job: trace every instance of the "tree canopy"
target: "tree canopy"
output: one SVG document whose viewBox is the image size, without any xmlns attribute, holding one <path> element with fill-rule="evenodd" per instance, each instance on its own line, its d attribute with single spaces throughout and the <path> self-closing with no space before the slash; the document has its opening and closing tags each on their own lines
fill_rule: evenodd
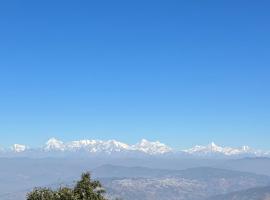
<svg viewBox="0 0 270 200">
<path fill-rule="evenodd" d="M 92 180 L 89 172 L 81 174 L 81 179 L 77 182 L 73 188 L 65 187 L 61 187 L 56 190 L 53 190 L 49 188 L 36 188 L 31 192 L 27 194 L 27 200 L 106 200 L 104 196 L 102 195 L 106 192 L 105 191 L 102 187 L 101 183 L 98 181 Z"/>
</svg>

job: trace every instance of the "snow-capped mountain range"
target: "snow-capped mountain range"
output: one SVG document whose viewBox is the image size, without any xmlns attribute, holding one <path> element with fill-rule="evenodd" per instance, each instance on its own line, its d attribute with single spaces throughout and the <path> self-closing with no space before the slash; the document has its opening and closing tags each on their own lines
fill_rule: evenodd
<svg viewBox="0 0 270 200">
<path fill-rule="evenodd" d="M 224 147 L 216 145 L 214 142 L 213 142 L 206 146 L 203 146 L 197 145 L 189 149 L 185 150 L 182 151 L 185 152 L 188 154 L 200 156 L 222 155 L 227 156 L 249 155 L 257 156 L 258 157 L 267 156 L 269 155 L 270 157 L 270 152 L 258 150 L 253 149 L 248 146 L 244 146 L 235 148 L 229 147 Z"/>
<path fill-rule="evenodd" d="M 268 151 L 255 150 L 247 146 L 237 147 L 238 148 L 218 146 L 213 142 L 205 146 L 201 146 L 197 145 L 189 149 L 185 150 L 176 150 L 158 141 L 150 141 L 143 139 L 139 142 L 133 145 L 128 144 L 114 140 L 79 140 L 67 142 L 64 142 L 55 138 L 52 138 L 47 141 L 43 147 L 39 148 L 31 148 L 25 145 L 19 144 L 15 144 L 9 149 L 2 149 L 1 152 L 4 153 L 12 153 L 19 154 L 27 152 L 33 152 L 38 151 L 44 153 L 52 153 L 56 152 L 65 153 L 70 153 L 83 152 L 91 154 L 96 154 L 101 153 L 109 155 L 116 153 L 139 153 L 147 155 L 156 155 L 179 154 L 185 156 L 207 157 L 212 156 L 224 156 L 229 157 L 234 156 L 238 157 L 241 156 L 266 157 L 270 157 L 270 152 Z"/>
<path fill-rule="evenodd" d="M 65 143 L 61 141 L 54 138 L 50 138 L 46 143 L 46 144 L 43 149 L 48 152 L 49 151 L 67 151 L 71 152 L 82 151 L 80 150 L 86 151 L 90 153 L 105 153 L 110 154 L 116 152 L 121 152 L 136 151 L 141 152 L 152 155 L 158 154 L 162 154 L 167 153 L 172 151 L 172 149 L 164 144 L 161 143 L 157 141 L 155 142 L 151 142 L 144 139 L 143 139 L 138 143 L 134 145 L 130 145 L 114 140 L 109 140 L 105 141 L 99 140 L 83 140 L 73 141 Z"/>
</svg>

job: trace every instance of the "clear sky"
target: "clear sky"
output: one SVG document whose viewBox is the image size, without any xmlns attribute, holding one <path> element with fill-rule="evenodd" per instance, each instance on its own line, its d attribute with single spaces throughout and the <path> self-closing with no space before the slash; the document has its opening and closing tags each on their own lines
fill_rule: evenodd
<svg viewBox="0 0 270 200">
<path fill-rule="evenodd" d="M 228 0 L 211 1 L 189 0 L 151 1 L 146 0 L 82 1 L 55 0 L 37 1 L 3 0 L 0 4 L 0 146 L 6 146 L 17 143 L 39 146 L 52 136 L 67 141 L 77 139 L 115 139 L 129 143 L 134 143 L 143 138 L 160 141 L 177 148 L 185 148 L 197 144 L 206 144 L 213 141 L 219 144 L 232 146 L 249 145 L 257 148 L 270 149 L 270 1 Z"/>
</svg>

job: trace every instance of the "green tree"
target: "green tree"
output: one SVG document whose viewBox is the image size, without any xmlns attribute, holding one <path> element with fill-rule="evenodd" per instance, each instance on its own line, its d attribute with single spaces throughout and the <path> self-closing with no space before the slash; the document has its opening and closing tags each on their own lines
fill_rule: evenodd
<svg viewBox="0 0 270 200">
<path fill-rule="evenodd" d="M 27 195 L 27 200 L 55 200 L 55 192 L 48 188 L 35 188 L 32 192 Z"/>
<path fill-rule="evenodd" d="M 74 192 L 78 200 L 105 200 L 105 198 L 101 195 L 105 192 L 103 188 L 102 190 L 102 186 L 100 182 L 98 181 L 92 181 L 91 178 L 90 173 L 87 172 L 82 174 L 81 179 L 82 180 L 78 181 L 74 189 Z"/>
<path fill-rule="evenodd" d="M 102 187 L 101 183 L 98 181 L 92 180 L 89 172 L 85 173 L 83 173 L 80 180 L 76 183 L 74 188 L 62 187 L 56 190 L 53 190 L 49 188 L 36 188 L 31 192 L 27 194 L 27 200 L 106 200 L 104 196 L 102 195 L 106 192 L 105 191 Z"/>
<path fill-rule="evenodd" d="M 55 193 L 55 199 L 60 200 L 73 200 L 77 199 L 72 188 L 62 187 L 64 188 L 59 188 Z"/>
</svg>

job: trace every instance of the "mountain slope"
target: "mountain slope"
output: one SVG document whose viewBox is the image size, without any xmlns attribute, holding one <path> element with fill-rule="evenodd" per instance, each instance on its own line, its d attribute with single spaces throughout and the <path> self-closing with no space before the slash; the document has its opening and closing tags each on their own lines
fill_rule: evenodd
<svg viewBox="0 0 270 200">
<path fill-rule="evenodd" d="M 112 178 L 102 178 L 101 180 L 111 197 L 117 197 L 129 200 L 168 200 L 166 199 L 175 200 L 200 200 L 213 195 L 222 194 L 254 187 L 268 185 L 270 180 L 269 177 L 256 175 L 249 173 L 245 173 L 234 171 L 203 167 L 204 168 L 195 168 L 183 170 L 160 170 L 140 168 L 129 168 L 113 166 L 103 166 L 102 172 L 106 174 L 112 169 L 113 173 Z M 108 171 L 106 173 L 106 167 Z"/>
<path fill-rule="evenodd" d="M 266 186 L 268 187 L 263 187 L 253 188 L 241 191 L 231 193 L 223 195 L 217 195 L 209 198 L 206 200 L 270 200 L 270 186 Z"/>
</svg>

